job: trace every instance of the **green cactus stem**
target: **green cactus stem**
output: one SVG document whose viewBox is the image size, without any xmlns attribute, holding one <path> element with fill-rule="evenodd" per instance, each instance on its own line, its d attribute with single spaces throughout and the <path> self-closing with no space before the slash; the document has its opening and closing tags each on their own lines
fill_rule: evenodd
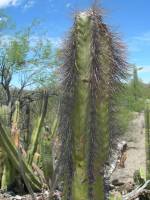
<svg viewBox="0 0 150 200">
<path fill-rule="evenodd" d="M 79 13 L 76 15 L 74 25 L 64 51 L 64 62 L 63 73 L 64 77 L 63 86 L 63 93 L 60 112 L 59 131 L 62 145 L 60 157 L 56 171 L 59 169 L 59 176 L 64 180 L 64 200 L 70 199 L 77 200 L 88 199 L 93 200 L 106 199 L 105 193 L 104 174 L 104 168 L 109 154 L 111 123 L 112 115 L 114 106 L 112 103 L 113 96 L 117 94 L 120 83 L 126 72 L 126 63 L 122 54 L 122 46 L 116 46 L 114 38 L 103 22 L 100 10 L 95 8 L 88 11 Z M 121 67 L 120 64 L 124 64 Z"/>
<path fill-rule="evenodd" d="M 145 111 L 145 143 L 146 147 L 145 145 L 146 149 L 146 179 L 149 180 L 150 180 L 150 102 L 148 101 L 146 102 Z"/>
<path fill-rule="evenodd" d="M 41 153 L 42 171 L 43 171 L 46 182 L 49 187 L 50 187 L 52 186 L 51 182 L 53 175 L 53 165 L 52 152 L 52 148 L 50 139 L 51 135 L 45 130 L 45 131 L 42 135 L 41 149 L 40 153 Z"/>
<path fill-rule="evenodd" d="M 14 168 L 11 164 L 8 158 L 5 160 L 5 162 L 2 178 L 1 185 L 1 189 L 3 190 L 7 190 L 10 185 L 14 180 L 14 172 L 15 174 Z"/>
<path fill-rule="evenodd" d="M 17 148 L 19 148 L 20 132 L 19 126 L 20 114 L 20 106 L 19 101 L 16 101 L 15 104 L 15 110 L 12 117 L 12 121 L 11 132 L 11 137 L 14 144 Z"/>
<path fill-rule="evenodd" d="M 17 100 L 15 103 L 15 111 L 14 111 L 12 119 L 13 119 L 12 123 L 11 132 L 11 138 L 14 145 L 18 148 L 19 146 L 20 131 L 19 130 L 19 103 Z M 2 189 L 7 189 L 8 185 L 9 187 L 14 180 L 15 178 L 15 171 L 13 165 L 12 166 L 9 160 L 7 155 L 7 158 L 5 160 L 3 173 L 2 177 L 1 186 Z M 4 152 L 4 149 L 3 150 Z"/>
<path fill-rule="evenodd" d="M 48 100 L 48 96 L 47 91 L 44 95 L 44 97 L 42 109 L 41 115 L 37 118 L 37 123 L 32 133 L 31 142 L 29 146 L 29 149 L 27 153 L 27 161 L 30 166 L 32 165 L 32 160 L 33 162 L 34 155 L 37 149 L 38 144 L 38 140 L 40 137 L 41 130 L 43 125 L 44 119 L 46 115 L 47 109 Z"/>
</svg>

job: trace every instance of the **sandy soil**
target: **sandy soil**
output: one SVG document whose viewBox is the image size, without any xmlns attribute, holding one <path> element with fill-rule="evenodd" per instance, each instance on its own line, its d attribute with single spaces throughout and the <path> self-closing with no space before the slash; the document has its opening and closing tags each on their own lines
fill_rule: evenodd
<svg viewBox="0 0 150 200">
<path fill-rule="evenodd" d="M 125 162 L 125 168 L 116 168 L 112 175 L 112 181 L 113 179 L 117 179 L 121 182 L 125 182 L 124 183 L 128 182 L 133 181 L 133 175 L 135 171 L 136 170 L 140 169 L 140 168 L 145 171 L 146 169 L 146 161 L 145 146 L 144 119 L 144 113 L 140 113 L 140 114 L 135 113 L 135 118 L 130 124 L 127 133 L 120 139 L 126 141 L 128 146 L 127 154 L 127 158 Z"/>
</svg>

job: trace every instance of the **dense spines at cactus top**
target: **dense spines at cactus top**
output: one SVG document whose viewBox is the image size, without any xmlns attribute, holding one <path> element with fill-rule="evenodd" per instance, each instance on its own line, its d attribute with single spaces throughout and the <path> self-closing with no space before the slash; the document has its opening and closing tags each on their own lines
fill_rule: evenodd
<svg viewBox="0 0 150 200">
<path fill-rule="evenodd" d="M 64 78 L 63 87 L 64 91 L 62 99 L 60 120 L 59 127 L 59 131 L 62 143 L 59 165 L 62 165 L 63 178 L 64 182 L 64 199 L 71 199 L 75 200 L 88 199 L 93 200 L 105 199 L 104 182 L 104 166 L 109 153 L 110 136 L 110 119 L 112 119 L 113 113 L 113 109 L 110 110 L 111 105 L 114 109 L 114 104 L 112 104 L 112 100 L 120 87 L 121 79 L 124 78 L 126 71 L 126 64 L 122 55 L 122 46 L 117 46 L 112 35 L 102 20 L 101 11 L 94 9 L 86 12 L 82 12 L 76 15 L 73 29 L 65 50 L 64 63 Z"/>
</svg>

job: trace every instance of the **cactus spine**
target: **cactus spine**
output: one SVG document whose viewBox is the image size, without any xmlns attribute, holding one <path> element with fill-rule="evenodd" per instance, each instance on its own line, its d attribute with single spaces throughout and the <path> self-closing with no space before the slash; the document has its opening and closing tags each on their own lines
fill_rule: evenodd
<svg viewBox="0 0 150 200">
<path fill-rule="evenodd" d="M 87 199 L 94 200 L 105 199 L 104 177 L 104 166 L 109 153 L 110 135 L 111 124 L 110 121 L 114 116 L 112 100 L 119 87 L 121 78 L 125 76 L 126 70 L 126 64 L 122 55 L 122 46 L 118 42 L 118 46 L 110 32 L 102 21 L 101 10 L 93 9 L 86 12 L 82 12 L 76 15 L 74 26 L 69 39 L 66 45 L 64 56 L 64 77 L 63 86 L 64 90 L 60 112 L 61 112 L 60 118 L 59 129 L 62 144 L 60 159 L 58 163 L 62 167 L 60 177 L 63 177 L 64 185 L 64 199 L 71 199 L 78 200 Z"/>
</svg>

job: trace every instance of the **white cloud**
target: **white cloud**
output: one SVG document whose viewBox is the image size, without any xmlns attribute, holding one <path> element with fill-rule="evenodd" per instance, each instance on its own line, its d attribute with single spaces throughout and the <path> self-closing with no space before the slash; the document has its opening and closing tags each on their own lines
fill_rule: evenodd
<svg viewBox="0 0 150 200">
<path fill-rule="evenodd" d="M 14 6 L 18 5 L 21 1 L 22 0 L 0 0 L 0 8 L 4 8 L 10 6 Z"/>
<path fill-rule="evenodd" d="M 34 0 L 28 0 L 26 4 L 24 6 L 24 10 L 26 10 L 34 6 L 35 2 Z"/>
<path fill-rule="evenodd" d="M 129 51 L 132 52 L 139 52 L 143 51 L 145 47 L 150 47 L 150 31 L 148 31 L 140 35 L 136 36 L 133 37 L 128 39 L 127 42 Z"/>
<path fill-rule="evenodd" d="M 150 45 L 150 31 L 149 31 L 145 33 L 144 33 L 140 36 L 135 37 L 135 40 L 144 42 L 148 42 Z"/>
<path fill-rule="evenodd" d="M 0 43 L 2 46 L 6 46 L 15 38 L 13 36 L 9 35 L 4 35 L 0 36 Z"/>
<path fill-rule="evenodd" d="M 51 37 L 49 38 L 53 46 L 57 48 L 61 46 L 62 44 L 62 39 L 58 37 Z"/>
<path fill-rule="evenodd" d="M 71 3 L 67 3 L 66 6 L 66 8 L 70 8 L 71 7 Z"/>
<path fill-rule="evenodd" d="M 38 41 L 40 40 L 38 39 L 41 39 L 46 42 L 49 41 L 51 42 L 52 46 L 52 47 L 57 48 L 58 48 L 62 45 L 63 41 L 60 37 L 54 37 L 46 36 L 42 38 L 38 36 L 32 36 L 31 39 L 31 43 L 34 44 Z"/>
</svg>

